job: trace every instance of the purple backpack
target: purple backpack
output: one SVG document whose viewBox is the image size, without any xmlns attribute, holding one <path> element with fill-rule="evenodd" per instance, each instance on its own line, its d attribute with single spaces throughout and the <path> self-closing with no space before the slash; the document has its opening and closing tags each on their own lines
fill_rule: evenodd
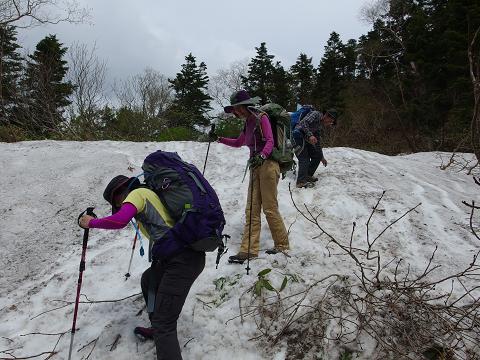
<svg viewBox="0 0 480 360">
<path fill-rule="evenodd" d="M 156 239 L 152 249 L 153 260 L 162 259 L 179 253 L 186 248 L 190 248 L 196 251 L 213 251 L 218 248 L 220 253 L 224 248 L 222 232 L 225 224 L 225 218 L 218 198 L 214 190 L 196 167 L 183 161 L 177 153 L 158 150 L 146 157 L 142 166 L 146 185 L 158 195 L 170 215 L 175 221 L 175 225 L 160 239 Z"/>
</svg>

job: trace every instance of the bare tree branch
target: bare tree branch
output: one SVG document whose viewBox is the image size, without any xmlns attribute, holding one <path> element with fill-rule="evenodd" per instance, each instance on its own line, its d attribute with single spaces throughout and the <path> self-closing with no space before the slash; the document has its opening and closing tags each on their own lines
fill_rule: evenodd
<svg viewBox="0 0 480 360">
<path fill-rule="evenodd" d="M 85 22 L 89 18 L 90 12 L 85 8 L 81 7 L 77 0 L 0 0 L 0 26 L 14 25 L 19 28 L 27 28 L 45 24 L 57 24 L 62 22 L 77 23 Z"/>
<path fill-rule="evenodd" d="M 312 354 L 329 353 L 329 349 L 347 348 L 352 354 L 365 352 L 361 343 L 368 338 L 375 343 L 373 359 L 395 358 L 417 360 L 432 352 L 445 359 L 475 359 L 480 349 L 480 285 L 476 285 L 480 277 L 479 250 L 473 257 L 471 262 L 462 270 L 433 279 L 441 265 L 435 263 L 437 247 L 433 250 L 422 271 L 414 271 L 401 259 L 393 258 L 384 262 L 381 251 L 377 249 L 379 239 L 385 237 L 387 230 L 418 208 L 419 204 L 385 226 L 372 241 L 367 234 L 364 246 L 353 246 L 354 223 L 350 237 L 343 241 L 325 232 L 316 215 L 306 204 L 304 212 L 298 208 L 290 191 L 294 206 L 303 218 L 316 227 L 321 234 L 327 234 L 326 245 L 333 244 L 341 250 L 341 255 L 349 255 L 355 266 L 348 276 L 333 274 L 294 294 L 280 297 L 278 292 L 272 296 L 252 296 L 250 300 L 244 298 L 253 293 L 253 287 L 243 293 L 239 302 L 241 320 L 252 317 L 260 334 L 252 339 L 266 342 L 266 348 L 271 348 L 280 341 L 287 344 L 286 358 L 308 358 Z M 383 192 L 367 219 L 367 233 L 379 204 L 383 197 Z M 313 293 L 312 288 L 318 284 L 322 284 Z M 471 212 L 477 208 L 472 201 Z"/>
</svg>

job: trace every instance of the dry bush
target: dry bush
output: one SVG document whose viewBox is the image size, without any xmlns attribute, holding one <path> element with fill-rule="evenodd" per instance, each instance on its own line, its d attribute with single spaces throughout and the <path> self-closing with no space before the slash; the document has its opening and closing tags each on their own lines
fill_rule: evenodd
<svg viewBox="0 0 480 360">
<path fill-rule="evenodd" d="M 259 338 L 270 348 L 280 343 L 287 344 L 287 359 L 329 359 L 346 358 L 355 352 L 362 359 L 480 359 L 480 286 L 476 285 L 480 275 L 479 250 L 473 257 L 469 265 L 459 272 L 437 278 L 439 265 L 434 265 L 435 249 L 422 272 L 415 272 L 401 259 L 384 260 L 378 245 L 387 230 L 399 221 L 416 210 L 421 204 L 409 209 L 373 237 L 369 228 L 373 217 L 385 192 L 374 207 L 366 224 L 366 238 L 362 247 L 353 246 L 355 222 L 348 240 L 340 241 L 326 231 L 318 221 L 319 216 L 312 213 L 306 205 L 303 211 L 293 201 L 294 205 L 303 218 L 318 228 L 320 237 L 327 240 L 326 249 L 337 251 L 332 256 L 349 256 L 355 267 L 347 274 L 331 274 L 298 292 L 281 298 L 279 291 L 273 296 L 268 296 L 264 293 L 253 296 L 247 301 L 240 302 L 241 318 L 253 317 L 260 333 Z M 480 240 L 476 234 L 471 219 L 471 231 Z M 472 201 L 471 218 L 476 207 Z"/>
</svg>

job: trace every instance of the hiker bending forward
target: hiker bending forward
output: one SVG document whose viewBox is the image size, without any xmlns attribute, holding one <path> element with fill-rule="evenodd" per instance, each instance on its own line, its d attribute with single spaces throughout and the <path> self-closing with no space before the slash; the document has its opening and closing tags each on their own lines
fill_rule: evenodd
<svg viewBox="0 0 480 360">
<path fill-rule="evenodd" d="M 136 328 L 135 333 L 146 338 L 153 338 L 156 346 L 157 359 L 164 359 L 173 360 L 182 359 L 177 334 L 177 321 L 189 291 L 193 283 L 203 270 L 205 263 L 205 253 L 185 248 L 166 259 L 156 259 L 154 248 L 152 266 L 142 274 L 141 283 L 143 295 L 146 301 L 152 328 Z M 112 179 L 105 189 L 103 196 L 112 206 L 112 216 L 96 219 L 86 215 L 80 217 L 80 226 L 84 228 L 119 229 L 126 226 L 132 218 L 135 218 L 141 231 L 150 240 L 149 257 L 152 250 L 152 245 L 157 242 L 162 242 L 162 238 L 175 223 L 172 219 L 156 194 L 150 189 L 141 187 L 138 179 L 119 175 Z"/>
<path fill-rule="evenodd" d="M 240 251 L 235 255 L 229 258 L 229 262 L 243 262 L 248 257 L 253 258 L 258 256 L 261 224 L 261 209 L 263 208 L 274 242 L 274 248 L 266 251 L 267 253 L 274 254 L 280 251 L 289 250 L 289 243 L 286 229 L 278 208 L 277 193 L 277 187 L 280 175 L 279 164 L 269 158 L 274 145 L 271 124 L 266 114 L 261 115 L 255 108 L 247 106 L 258 104 L 259 97 L 251 98 L 245 90 L 240 90 L 232 95 L 230 100 L 231 105 L 224 108 L 226 113 L 232 113 L 238 118 L 245 119 L 245 127 L 237 139 L 219 137 L 218 142 L 234 147 L 248 146 L 250 150 L 249 166 L 251 179 L 249 183 L 246 210 L 246 219 Z"/>
<path fill-rule="evenodd" d="M 324 129 L 336 125 L 337 114 L 336 110 L 331 109 L 324 112 L 312 111 L 300 120 L 293 131 L 293 138 L 295 145 L 295 153 L 299 163 L 296 187 L 299 188 L 313 187 L 318 178 L 314 175 L 321 161 L 324 166 L 328 165 L 323 153 L 320 140 L 321 133 Z"/>
</svg>

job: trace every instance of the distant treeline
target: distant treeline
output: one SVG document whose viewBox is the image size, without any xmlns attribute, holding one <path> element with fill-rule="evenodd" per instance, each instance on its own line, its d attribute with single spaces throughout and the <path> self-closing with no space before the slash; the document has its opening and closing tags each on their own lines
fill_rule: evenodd
<svg viewBox="0 0 480 360">
<path fill-rule="evenodd" d="M 68 50 L 54 35 L 49 35 L 38 43 L 34 52 L 25 58 L 20 55 L 16 28 L 10 25 L 0 26 L 0 141 L 16 141 L 30 139 L 107 139 L 141 141 L 198 140 L 204 127 L 216 121 L 220 134 L 235 136 L 241 128 L 241 123 L 214 111 L 227 104 L 232 91 L 245 88 L 254 96 L 260 96 L 263 102 L 276 102 L 292 112 L 300 104 L 312 104 L 319 109 L 336 107 L 340 115 L 338 126 L 330 135 L 329 145 L 354 147 L 389 153 L 443 150 L 474 151 L 479 92 L 475 98 L 474 85 L 480 74 L 480 2 L 468 0 L 383 0 L 363 9 L 362 14 L 372 25 L 372 30 L 359 38 L 343 42 L 335 31 L 331 33 L 318 67 L 314 65 L 308 54 L 300 53 L 294 65 L 287 69 L 269 53 L 264 41 L 256 49 L 256 56 L 248 61 L 234 63 L 209 78 L 206 65 L 189 53 L 175 78 L 169 79 L 156 70 L 151 69 L 117 82 L 114 87 L 115 101 L 106 98 L 104 89 L 106 65 L 95 56 L 95 49 L 74 43 Z"/>
</svg>

